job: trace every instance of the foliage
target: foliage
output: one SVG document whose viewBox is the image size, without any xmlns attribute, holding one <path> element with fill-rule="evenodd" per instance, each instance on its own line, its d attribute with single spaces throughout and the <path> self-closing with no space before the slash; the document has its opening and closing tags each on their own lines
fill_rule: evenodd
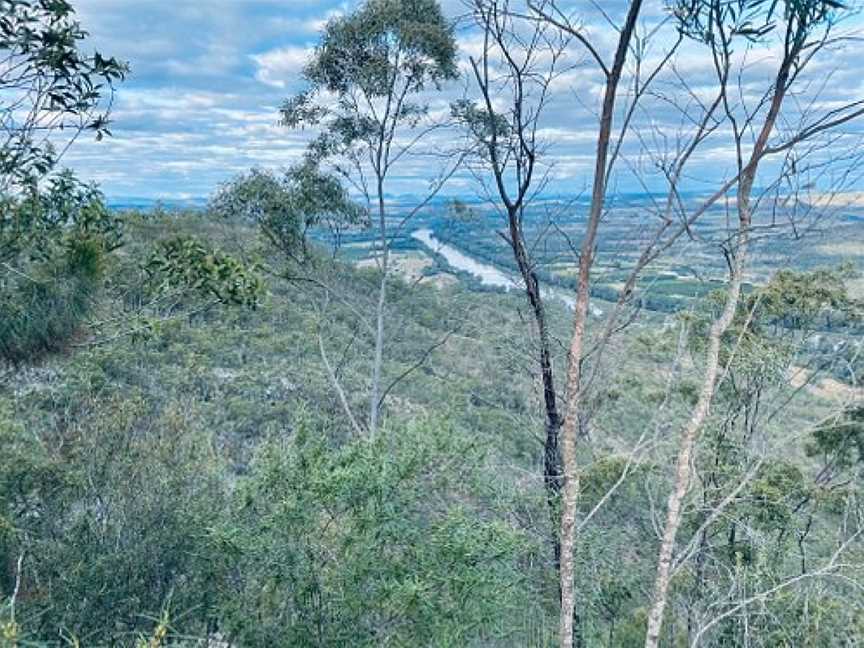
<svg viewBox="0 0 864 648">
<path fill-rule="evenodd" d="M 113 93 L 114 84 L 123 79 L 127 69 L 124 64 L 99 53 L 86 54 L 81 47 L 88 34 L 76 19 L 72 6 L 65 0 L 3 0 L 0 4 L 0 49 L 4 63 L 4 73 L 0 82 L 0 120 L 4 134 L 4 143 L 0 150 L 0 194 L 10 194 L 24 186 L 32 186 L 55 166 L 64 149 L 83 130 L 93 131 L 99 139 L 108 133 L 109 117 L 105 102 Z M 54 147 L 55 137 L 63 131 L 68 141 L 62 142 L 60 152 Z"/>
<path fill-rule="evenodd" d="M 79 182 L 68 170 L 50 176 L 62 154 L 85 129 L 100 139 L 108 132 L 110 102 L 115 84 L 124 78 L 126 66 L 114 59 L 82 51 L 87 34 L 76 19 L 72 6 L 65 0 L 5 0 L 0 3 L 0 46 L 4 68 L 0 83 L 0 122 L 4 137 L 0 152 L 0 359 L 17 365 L 64 347 L 89 311 L 104 269 L 104 256 L 121 245 L 120 224 L 107 210 L 96 187 Z"/>
<path fill-rule="evenodd" d="M 818 269 L 808 272 L 801 272 L 789 269 L 782 269 L 774 275 L 766 286 L 750 297 L 750 304 L 757 305 L 763 317 L 774 323 L 801 330 L 812 328 L 823 318 L 830 322 L 832 318 L 846 323 L 858 321 L 864 313 L 864 303 L 850 296 L 848 289 L 848 281 L 856 277 L 856 272 L 847 264 L 834 269 Z"/>
<path fill-rule="evenodd" d="M 28 639 L 55 638 L 59 631 L 88 645 L 116 642 L 127 643 L 130 632 L 151 625 L 147 615 L 157 613 L 168 599 L 193 617 L 186 622 L 192 627 L 206 615 L 209 587 L 206 578 L 204 531 L 221 508 L 222 487 L 218 459 L 213 455 L 207 431 L 196 425 L 195 408 L 179 402 L 157 412 L 139 396 L 133 395 L 67 403 L 73 408 L 68 417 L 58 416 L 54 426 L 27 432 L 4 412 L 0 420 L 0 435 L 5 450 L 0 461 L 0 511 L 7 530 L 0 542 L 0 554 L 5 568 L 23 554 L 23 575 L 16 616 Z M 0 591 L 10 593 L 12 573 L 4 569 L 0 576 Z"/>
<path fill-rule="evenodd" d="M 122 244 L 122 222 L 105 207 L 103 194 L 95 185 L 82 183 L 69 169 L 64 171 L 48 178 L 43 189 L 31 189 L 17 197 L 6 196 L 0 203 L 0 261 L 8 263 L 18 262 L 22 256 L 27 260 L 46 260 L 56 253 L 58 246 L 62 247 L 70 232 L 89 238 L 98 239 L 106 252 L 112 251 Z"/>
<path fill-rule="evenodd" d="M 488 158 L 493 141 L 496 143 L 496 153 L 500 158 L 509 146 L 513 146 L 514 142 L 508 140 L 515 135 L 506 117 L 496 113 L 491 116 L 487 110 L 478 106 L 475 102 L 466 99 L 462 99 L 451 104 L 451 116 L 468 130 L 479 145 L 477 152 L 483 159 Z"/>
<path fill-rule="evenodd" d="M 311 82 L 339 95 L 346 95 L 355 84 L 370 96 L 387 96 L 395 71 L 408 79 L 407 92 L 412 93 L 423 89 L 427 83 L 437 84 L 456 77 L 455 54 L 456 50 L 451 30 L 436 0 L 369 0 L 360 10 L 349 16 L 332 19 L 326 26 L 314 59 L 305 70 L 305 75 Z"/>
<path fill-rule="evenodd" d="M 248 266 L 236 258 L 217 249 L 211 249 L 199 240 L 189 237 L 177 237 L 160 243 L 147 262 L 145 267 L 151 281 L 160 291 L 196 294 L 206 300 L 227 304 L 255 306 L 266 291 L 264 283 L 256 268 Z"/>
<path fill-rule="evenodd" d="M 785 380 L 785 373 L 792 359 L 792 351 L 800 346 L 800 339 L 809 337 L 829 324 L 835 327 L 849 326 L 861 319 L 861 301 L 851 297 L 848 290 L 848 279 L 852 276 L 848 267 L 842 266 L 836 269 L 819 269 L 804 272 L 786 269 L 778 272 L 763 286 L 750 291 L 738 306 L 733 322 L 723 337 L 721 361 L 748 378 L 759 382 Z M 691 324 L 690 347 L 698 351 L 704 347 L 708 329 L 723 305 L 725 298 L 722 292 L 718 291 L 709 295 L 697 313 L 682 315 Z"/>
<path fill-rule="evenodd" d="M 289 442 L 271 442 L 262 448 L 249 477 L 241 483 L 227 524 L 217 536 L 229 573 L 236 574 L 226 595 L 226 632 L 242 645 L 342 646 L 413 645 L 464 646 L 481 637 L 491 639 L 508 615 L 532 603 L 520 564 L 531 557 L 535 548 L 483 495 L 488 491 L 481 449 L 473 439 L 454 430 L 446 421 L 432 421 L 411 423 L 406 429 L 391 430 L 373 442 L 359 440 L 338 448 L 330 448 L 322 435 L 301 425 Z"/>
<path fill-rule="evenodd" d="M 315 160 L 346 152 L 358 145 L 375 149 L 377 140 L 391 139 L 396 123 L 416 124 L 427 112 L 427 107 L 408 99 L 430 86 L 440 88 L 443 82 L 457 78 L 456 46 L 452 27 L 444 16 L 437 0 L 368 0 L 356 12 L 330 20 L 324 29 L 320 42 L 311 61 L 303 72 L 310 86 L 308 90 L 287 100 L 281 109 L 283 123 L 291 128 L 307 124 L 319 126 L 323 134 L 311 145 L 310 154 Z M 389 106 L 385 111 L 368 110 L 356 102 L 355 93 L 366 97 L 371 105 L 384 98 Z M 322 91 L 337 95 L 336 105 L 316 99 Z"/>
<path fill-rule="evenodd" d="M 816 25 L 833 20 L 838 12 L 847 9 L 847 4 L 836 0 L 785 0 L 781 2 L 774 0 L 735 0 L 731 2 L 718 2 L 714 0 L 673 0 L 672 10 L 682 32 L 691 38 L 709 43 L 738 36 L 750 42 L 757 42 L 777 30 L 779 20 L 792 25 L 802 41 Z"/>
<path fill-rule="evenodd" d="M 271 172 L 255 169 L 221 186 L 211 201 L 210 210 L 222 218 L 237 219 L 256 224 L 271 244 L 291 258 L 302 256 L 306 250 L 306 236 L 308 228 L 323 225 L 333 230 L 364 223 L 365 211 L 355 204 L 337 178 L 324 172 L 309 159 L 289 169 L 282 179 Z"/>
<path fill-rule="evenodd" d="M 83 185 L 71 173 L 65 172 L 51 178 L 44 191 L 27 193 L 22 199 L 6 199 L 0 215 L 0 248 L 5 256 L 0 274 L 0 359 L 16 364 L 34 360 L 44 354 L 62 349 L 76 332 L 91 309 L 93 300 L 105 272 L 106 256 L 122 244 L 122 224 L 104 205 L 101 193 L 91 185 Z"/>
<path fill-rule="evenodd" d="M 812 439 L 805 448 L 808 455 L 821 458 L 824 466 L 823 475 L 843 470 L 864 462 L 864 406 L 851 406 L 841 413 L 837 420 L 829 422 L 819 428 L 813 432 Z"/>
</svg>

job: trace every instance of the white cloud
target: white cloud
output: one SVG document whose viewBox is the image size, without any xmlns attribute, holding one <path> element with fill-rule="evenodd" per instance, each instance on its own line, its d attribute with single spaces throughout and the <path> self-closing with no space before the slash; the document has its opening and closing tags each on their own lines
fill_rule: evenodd
<svg viewBox="0 0 864 648">
<path fill-rule="evenodd" d="M 254 76 L 257 80 L 267 85 L 278 88 L 285 88 L 293 81 L 297 79 L 313 52 L 311 47 L 286 46 L 266 52 L 262 54 L 252 55 L 251 59 L 259 66 Z"/>
<path fill-rule="evenodd" d="M 281 167 L 295 163 L 312 133 L 278 127 L 278 104 L 299 87 L 301 71 L 313 51 L 312 46 L 327 20 L 356 7 L 361 0 L 103 0 L 75 0 L 84 27 L 92 34 L 87 45 L 130 62 L 133 74 L 119 88 L 111 125 L 115 137 L 97 144 L 83 137 L 66 158 L 85 178 L 101 181 L 108 195 L 167 196 L 172 194 L 207 195 L 222 179 L 254 165 Z M 574 43 L 561 63 L 564 72 L 554 80 L 539 130 L 544 146 L 543 164 L 553 166 L 551 190 L 580 191 L 593 169 L 598 107 L 603 87 L 602 75 L 583 48 Z M 658 78 L 655 90 L 671 103 L 649 94 L 634 116 L 633 132 L 674 150 L 704 103 L 716 94 L 716 74 L 704 48 L 691 43 L 679 52 L 677 67 L 693 94 L 688 96 L 670 70 Z M 806 106 L 820 115 L 847 100 L 860 97 L 863 86 L 855 61 L 861 48 L 852 43 L 837 45 L 835 53 L 811 69 L 809 81 L 784 113 L 784 123 L 796 124 Z M 482 54 L 483 40 L 462 22 L 458 30 L 462 79 L 440 94 L 430 92 L 418 98 L 437 117 L 447 117 L 451 99 L 476 95 L 467 56 Z M 616 20 L 626 8 L 624 0 L 588 4 L 579 0 L 560 0 L 559 7 L 583 18 L 591 36 L 608 58 L 614 48 L 616 34 L 590 5 L 603 8 Z M 740 49 L 736 63 L 748 54 L 739 99 L 752 106 L 759 99 L 777 58 L 774 50 L 758 48 L 750 53 Z M 726 172 L 730 163 L 729 134 L 719 129 L 694 158 L 693 175 L 711 180 Z M 430 173 L 428 160 L 400 165 L 396 192 L 425 187 Z M 660 33 L 651 48 L 643 53 L 643 74 L 660 60 L 675 39 L 673 30 Z M 663 18 L 663 0 L 647 0 L 641 34 Z M 639 142 L 633 137 L 621 150 L 628 164 L 641 164 Z M 435 133 L 432 145 L 446 149 L 456 145 L 452 130 Z M 622 110 L 632 94 L 633 58 L 619 97 Z M 448 16 L 465 15 L 463 0 L 441 0 Z M 463 194 L 472 190 L 465 178 L 455 177 L 451 191 Z M 504 110 L 510 105 L 504 89 L 496 97 L 496 106 Z M 814 95 L 820 95 L 819 103 L 808 103 Z M 323 94 L 320 99 L 331 102 L 334 97 Z"/>
</svg>

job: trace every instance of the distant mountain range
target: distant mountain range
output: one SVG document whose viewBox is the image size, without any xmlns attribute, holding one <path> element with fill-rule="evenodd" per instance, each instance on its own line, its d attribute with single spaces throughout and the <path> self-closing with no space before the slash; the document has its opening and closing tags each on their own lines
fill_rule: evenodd
<svg viewBox="0 0 864 648">
<path fill-rule="evenodd" d="M 126 196 L 106 197 L 107 206 L 113 210 L 149 210 L 159 206 L 169 211 L 189 209 L 196 210 L 205 208 L 208 202 L 208 197 L 170 198 L 161 198 Z M 667 197 L 663 194 L 653 194 L 637 192 L 618 192 L 608 198 L 610 207 L 622 208 L 643 205 L 652 198 L 661 200 Z M 590 203 L 590 193 L 569 194 L 551 194 L 535 199 L 538 204 L 560 203 L 585 207 Z M 427 201 L 427 207 L 441 207 L 457 201 L 467 206 L 478 206 L 489 202 L 474 195 L 463 197 L 442 195 Z M 415 205 L 423 200 L 422 196 L 407 194 L 386 194 L 386 201 L 392 205 Z M 843 214 L 847 220 L 864 220 L 864 198 L 861 202 L 838 206 L 849 213 Z M 683 191 L 678 194 L 685 200 L 707 199 L 708 194 L 699 191 Z"/>
<path fill-rule="evenodd" d="M 166 199 L 161 199 L 142 197 L 134 197 L 122 196 L 120 197 L 110 197 L 106 198 L 107 205 L 110 209 L 117 210 L 148 210 L 160 206 L 167 210 L 196 209 L 200 209 L 207 205 L 207 197 L 197 197 L 181 199 L 168 198 Z"/>
<path fill-rule="evenodd" d="M 172 198 L 161 198 L 126 196 L 115 196 L 106 198 L 106 202 L 111 209 L 121 210 L 128 209 L 151 209 L 159 205 L 166 209 L 172 210 L 179 209 L 199 209 L 205 207 L 208 201 L 208 197 Z M 430 206 L 438 206 L 450 204 L 456 200 L 467 205 L 474 205 L 489 202 L 474 195 L 459 197 L 447 195 L 435 196 L 426 203 Z M 574 204 L 587 204 L 590 199 L 590 193 L 574 195 L 565 195 L 551 194 L 538 199 L 539 202 L 570 202 Z M 424 197 L 411 194 L 386 194 L 386 200 L 393 204 L 415 204 L 422 201 Z M 639 193 L 626 193 L 620 192 L 613 199 L 618 203 L 643 202 L 649 194 Z"/>
</svg>

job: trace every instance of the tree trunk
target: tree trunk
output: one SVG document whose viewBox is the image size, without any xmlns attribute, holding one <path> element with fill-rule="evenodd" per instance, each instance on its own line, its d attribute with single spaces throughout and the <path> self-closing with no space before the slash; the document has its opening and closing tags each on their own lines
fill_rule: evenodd
<svg viewBox="0 0 864 648">
<path fill-rule="evenodd" d="M 722 337 L 732 323 L 741 293 L 741 283 L 747 236 L 746 231 L 740 231 L 739 236 L 739 249 L 736 255 L 724 310 L 718 319 L 713 323 L 709 335 L 707 363 L 698 401 L 684 432 L 677 461 L 675 484 L 667 502 L 667 517 L 661 544 L 652 607 L 649 614 L 645 647 L 656 648 L 659 642 L 664 612 L 667 600 L 671 566 L 676 536 L 681 520 L 681 507 L 690 484 L 692 454 L 697 436 L 709 412 L 719 371 L 719 360 Z"/>
<path fill-rule="evenodd" d="M 378 197 L 378 207 L 381 254 L 379 293 L 376 310 L 376 332 L 372 376 L 372 382 L 370 392 L 369 437 L 374 438 L 376 434 L 379 420 L 380 404 L 381 376 L 383 361 L 383 352 L 385 332 L 384 327 L 386 299 L 386 289 L 389 267 L 389 244 L 387 240 L 386 219 L 386 213 L 383 192 L 383 178 L 379 177 L 377 185 Z"/>
<path fill-rule="evenodd" d="M 590 295 L 590 282 L 598 229 L 605 205 L 607 165 L 617 90 L 630 42 L 642 4 L 641 0 L 632 0 L 625 23 L 620 34 L 613 65 L 607 76 L 597 147 L 591 205 L 586 231 L 581 248 L 573 329 L 569 351 L 566 389 L 568 400 L 567 414 L 563 422 L 561 442 L 562 447 L 563 493 L 561 500 L 560 538 L 561 554 L 560 583 L 561 601 L 559 625 L 559 640 L 561 648 L 572 648 L 575 599 L 573 550 L 574 552 L 577 505 L 580 487 L 576 452 L 578 423 L 581 416 L 581 368 Z"/>
<path fill-rule="evenodd" d="M 681 506 L 689 488 L 692 469 L 691 460 L 698 434 L 709 412 L 719 372 L 719 359 L 723 335 L 732 323 L 741 295 L 743 273 L 747 259 L 749 236 L 752 220 L 751 194 L 757 171 L 778 116 L 787 88 L 790 68 L 796 53 L 787 53 L 779 69 L 774 86 L 774 96 L 748 162 L 740 171 L 737 198 L 738 225 L 736 239 L 736 249 L 732 251 L 732 262 L 726 303 L 723 311 L 710 330 L 705 372 L 699 398 L 682 437 L 677 461 L 675 482 L 667 503 L 667 516 L 660 548 L 651 609 L 649 614 L 645 648 L 657 648 L 662 627 L 671 576 L 670 572 L 677 533 L 681 520 Z"/>
<path fill-rule="evenodd" d="M 538 332 L 538 360 L 541 372 L 545 418 L 545 426 L 543 473 L 548 507 L 554 530 L 557 526 L 558 516 L 558 505 L 561 488 L 562 469 L 559 447 L 559 433 L 561 421 L 558 409 L 548 330 L 544 306 L 538 279 L 530 263 L 519 223 L 519 211 L 516 206 L 507 210 L 511 245 L 517 265 L 525 285 L 525 290 Z M 557 572 L 560 568 L 560 544 L 557 532 L 553 530 L 551 537 L 554 565 Z"/>
</svg>

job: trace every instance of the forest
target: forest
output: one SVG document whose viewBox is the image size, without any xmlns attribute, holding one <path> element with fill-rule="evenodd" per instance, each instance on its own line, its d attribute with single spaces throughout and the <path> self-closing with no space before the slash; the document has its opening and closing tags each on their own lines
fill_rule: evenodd
<svg viewBox="0 0 864 648">
<path fill-rule="evenodd" d="M 112 193 L 135 124 L 124 124 L 123 98 L 160 38 L 134 45 L 140 61 L 97 50 L 86 17 L 145 14 L 147 5 L 116 0 L 0 0 L 0 648 L 63 647 L 205 648 L 382 646 L 576 648 L 851 648 L 864 645 L 864 231 L 864 100 L 861 5 L 847 0 L 357 0 L 341 3 L 267 2 L 290 31 L 305 4 L 322 10 L 297 73 L 267 84 L 266 128 L 303 147 L 241 170 L 212 168 L 219 180 L 201 200 L 123 202 Z M 87 155 L 113 170 L 98 182 L 85 174 Z M 254 3 L 212 0 L 239 12 Z"/>
</svg>

